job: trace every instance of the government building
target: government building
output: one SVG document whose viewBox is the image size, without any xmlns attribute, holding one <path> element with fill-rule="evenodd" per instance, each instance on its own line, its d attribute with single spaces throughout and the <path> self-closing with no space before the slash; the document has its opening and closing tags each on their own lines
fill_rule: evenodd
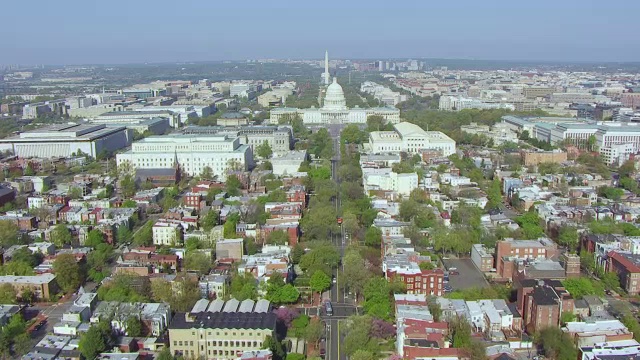
<svg viewBox="0 0 640 360">
<path fill-rule="evenodd" d="M 369 138 L 369 149 L 371 153 L 392 153 L 405 152 L 413 154 L 417 154 L 422 150 L 432 150 L 439 151 L 442 156 L 448 156 L 456 153 L 456 145 L 455 141 L 443 133 L 438 131 L 426 131 L 414 124 L 406 122 L 402 122 L 394 125 L 394 131 L 375 131 L 370 133 Z"/>
<path fill-rule="evenodd" d="M 361 108 L 357 107 L 351 109 L 347 107 L 343 89 L 337 81 L 335 75 L 332 82 L 329 86 L 329 79 L 328 54 L 325 54 L 325 71 L 322 77 L 325 85 L 327 85 L 323 101 L 323 106 L 319 108 L 301 109 L 284 107 L 282 108 L 275 108 L 270 111 L 270 120 L 271 124 L 277 124 L 282 120 L 287 120 L 297 115 L 302 119 L 304 124 L 310 125 L 333 124 L 349 124 L 351 123 L 362 124 L 366 123 L 368 117 L 374 115 L 382 116 L 387 122 L 396 123 L 400 122 L 400 113 L 399 109 L 392 107 Z"/>
<path fill-rule="evenodd" d="M 322 108 L 299 109 L 295 108 L 275 108 L 270 111 L 270 120 L 271 124 L 278 124 L 281 119 L 288 119 L 298 115 L 302 119 L 304 124 L 310 125 L 319 124 L 349 124 L 351 123 L 362 124 L 366 123 L 368 117 L 374 115 L 382 116 L 387 122 L 396 123 L 400 122 L 400 113 L 399 109 L 392 107 L 361 108 L 357 107 L 349 109 L 346 105 L 346 101 L 342 87 L 337 82 L 335 76 L 332 84 L 328 86 L 325 95 Z"/>
<path fill-rule="evenodd" d="M 232 137 L 239 137 L 241 145 L 249 145 L 255 153 L 255 147 L 263 144 L 266 141 L 270 146 L 274 154 L 287 154 L 293 147 L 294 143 L 293 132 L 291 126 L 248 126 L 225 127 L 221 126 L 188 126 L 182 129 L 182 134 L 203 135 L 226 135 Z"/>
<path fill-rule="evenodd" d="M 112 152 L 131 145 L 132 131 L 123 127 L 110 127 L 100 124 L 61 124 L 44 127 L 39 129 L 23 132 L 15 136 L 0 139 L 0 151 L 8 150 L 18 157 L 24 158 L 37 157 L 35 158 L 71 157 L 79 152 L 94 158 L 98 155 L 105 152 Z"/>
<path fill-rule="evenodd" d="M 173 134 L 162 136 L 152 136 L 133 143 L 130 151 L 116 155 L 117 166 L 127 162 L 135 169 L 171 169 L 179 166 L 182 171 L 191 176 L 200 175 L 206 167 L 210 167 L 218 180 L 224 181 L 228 170 L 236 170 L 247 171 L 254 167 L 253 153 L 250 146 L 241 144 L 240 138 L 224 135 L 199 135 Z"/>
</svg>

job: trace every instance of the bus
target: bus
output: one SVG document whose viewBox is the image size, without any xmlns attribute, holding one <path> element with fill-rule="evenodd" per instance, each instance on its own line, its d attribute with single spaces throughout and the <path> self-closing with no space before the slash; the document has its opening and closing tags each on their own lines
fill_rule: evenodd
<svg viewBox="0 0 640 360">
<path fill-rule="evenodd" d="M 331 316 L 333 315 L 333 311 L 332 306 L 330 301 L 326 301 L 325 304 L 325 311 L 327 316 Z"/>
</svg>

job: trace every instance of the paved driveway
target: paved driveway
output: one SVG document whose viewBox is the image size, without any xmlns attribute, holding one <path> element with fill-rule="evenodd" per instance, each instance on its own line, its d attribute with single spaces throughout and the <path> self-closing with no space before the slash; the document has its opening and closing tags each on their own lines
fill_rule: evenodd
<svg viewBox="0 0 640 360">
<path fill-rule="evenodd" d="M 453 290 L 458 290 L 471 288 L 488 287 L 489 285 L 484 276 L 473 263 L 471 259 L 444 259 L 442 260 L 447 270 L 448 269 L 455 267 L 459 273 L 458 275 L 449 275 L 449 284 Z"/>
</svg>

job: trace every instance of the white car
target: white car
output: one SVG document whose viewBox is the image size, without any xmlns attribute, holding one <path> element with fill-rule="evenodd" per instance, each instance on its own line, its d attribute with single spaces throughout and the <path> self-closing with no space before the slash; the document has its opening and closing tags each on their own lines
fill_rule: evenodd
<svg viewBox="0 0 640 360">
<path fill-rule="evenodd" d="M 336 284 L 337 282 L 337 280 L 334 276 L 332 280 L 333 284 Z"/>
</svg>

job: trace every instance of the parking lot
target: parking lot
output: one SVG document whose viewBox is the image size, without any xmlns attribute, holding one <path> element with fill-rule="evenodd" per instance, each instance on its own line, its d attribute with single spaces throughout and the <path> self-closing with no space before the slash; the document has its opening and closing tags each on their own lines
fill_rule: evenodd
<svg viewBox="0 0 640 360">
<path fill-rule="evenodd" d="M 453 290 L 457 290 L 482 287 L 488 287 L 489 285 L 484 276 L 476 267 L 473 263 L 471 259 L 442 259 L 443 262 L 447 270 L 451 268 L 457 268 L 458 275 L 449 275 L 449 284 Z"/>
</svg>

